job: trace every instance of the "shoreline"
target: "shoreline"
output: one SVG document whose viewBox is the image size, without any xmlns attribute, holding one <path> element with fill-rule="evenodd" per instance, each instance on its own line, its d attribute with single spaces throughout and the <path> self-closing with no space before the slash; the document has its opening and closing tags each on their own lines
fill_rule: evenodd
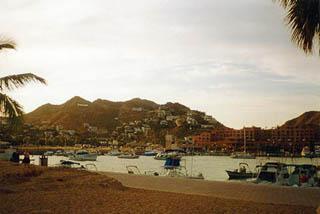
<svg viewBox="0 0 320 214">
<path fill-rule="evenodd" d="M 2 184 L 0 188 L 0 213 L 20 213 L 24 212 L 35 213 L 249 213 L 315 213 L 317 206 L 293 205 L 287 205 L 261 202 L 247 201 L 242 198 L 232 199 L 228 199 L 220 196 L 208 195 L 191 194 L 180 192 L 172 192 L 156 190 L 151 190 L 128 186 L 126 182 L 133 181 L 143 184 L 149 184 L 139 176 L 135 176 L 128 178 L 126 173 L 123 178 L 115 178 L 111 174 L 103 175 L 99 173 L 69 169 L 40 167 L 31 165 L 26 167 L 21 165 L 15 165 L 11 163 L 0 161 L 0 180 Z M 178 180 L 170 180 L 171 184 L 165 183 L 170 187 L 168 188 L 181 186 Z M 221 191 L 228 191 L 230 187 L 221 186 L 218 181 Z M 151 179 L 154 186 L 160 185 L 157 178 L 157 180 Z M 192 189 L 194 184 L 184 185 L 184 187 Z M 198 184 L 208 184 L 208 181 L 199 181 Z M 161 178 L 161 180 L 168 180 L 168 178 Z M 180 179 L 180 182 L 185 181 L 185 179 Z M 246 190 L 246 186 L 241 190 Z M 132 179 L 135 177 L 139 179 Z"/>
<path fill-rule="evenodd" d="M 97 152 L 102 154 L 106 154 L 108 152 L 112 150 L 112 148 L 108 147 L 91 147 L 85 148 L 74 146 L 13 146 L 19 151 L 27 151 L 33 153 L 35 153 L 35 155 L 39 155 L 46 151 L 55 151 L 59 150 L 68 151 L 73 151 L 85 149 L 91 152 Z M 320 158 L 320 156 L 312 157 L 307 157 L 299 155 L 290 156 L 271 154 L 267 155 L 260 155 L 256 154 L 255 156 L 261 158 L 298 158 L 315 159 Z M 220 156 L 229 157 L 232 153 L 224 155 L 211 154 L 207 152 L 203 152 L 205 153 L 192 154 L 188 154 L 184 156 Z"/>
</svg>

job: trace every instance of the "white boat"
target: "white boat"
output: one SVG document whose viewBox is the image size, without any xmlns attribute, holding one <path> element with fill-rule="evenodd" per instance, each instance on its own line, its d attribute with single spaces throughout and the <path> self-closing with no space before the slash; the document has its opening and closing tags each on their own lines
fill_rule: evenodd
<svg viewBox="0 0 320 214">
<path fill-rule="evenodd" d="M 269 162 L 261 166 L 256 166 L 261 168 L 260 169 L 256 181 L 258 183 L 276 183 L 282 185 L 284 185 L 289 177 L 289 172 L 286 164 L 277 162 Z"/>
<path fill-rule="evenodd" d="M 160 172 L 154 171 L 146 171 L 142 174 L 138 167 L 134 165 L 132 165 L 126 166 L 127 170 L 129 174 L 135 174 L 154 176 L 158 176 L 175 177 L 191 179 L 204 179 L 203 173 L 199 173 L 195 175 L 191 173 L 188 173 L 186 167 L 181 165 L 180 163 L 181 159 L 180 157 L 170 157 L 168 158 L 167 158 L 163 167 L 161 171 Z"/>
<path fill-rule="evenodd" d="M 232 153 L 230 157 L 236 159 L 255 159 L 255 156 L 251 154 L 244 152 L 240 152 L 236 153 Z"/>
<path fill-rule="evenodd" d="M 62 150 L 57 150 L 54 155 L 59 156 L 66 156 L 66 153 Z"/>
<path fill-rule="evenodd" d="M 160 152 L 153 158 L 156 160 L 166 160 L 167 158 L 174 157 L 178 157 L 182 158 L 181 157 L 177 152 L 170 152 L 168 153 L 164 152 Z"/>
<path fill-rule="evenodd" d="M 253 154 L 247 153 L 246 148 L 246 138 L 245 127 L 243 128 L 244 132 L 244 151 L 242 152 L 232 153 L 230 157 L 236 159 L 255 159 L 255 156 Z"/>
<path fill-rule="evenodd" d="M 71 161 L 72 160 L 81 161 L 96 161 L 98 155 L 95 153 L 89 153 L 88 151 L 84 150 L 80 150 L 78 151 L 74 154 L 70 156 Z"/>
<path fill-rule="evenodd" d="M 139 158 L 139 156 L 135 154 L 131 153 L 132 154 L 124 154 L 118 155 L 118 158 L 127 159 L 135 159 Z"/>
</svg>

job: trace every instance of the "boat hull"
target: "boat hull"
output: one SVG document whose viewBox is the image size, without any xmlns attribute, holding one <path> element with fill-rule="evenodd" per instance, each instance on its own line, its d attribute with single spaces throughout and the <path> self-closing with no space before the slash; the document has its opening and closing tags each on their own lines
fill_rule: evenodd
<svg viewBox="0 0 320 214">
<path fill-rule="evenodd" d="M 227 173 L 229 177 L 229 179 L 244 179 L 253 178 L 257 176 L 257 174 L 252 172 L 238 172 L 226 170 Z"/>
</svg>

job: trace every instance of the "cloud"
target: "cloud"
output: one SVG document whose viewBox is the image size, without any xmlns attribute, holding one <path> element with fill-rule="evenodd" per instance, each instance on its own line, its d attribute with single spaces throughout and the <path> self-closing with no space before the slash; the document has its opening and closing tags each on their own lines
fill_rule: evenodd
<svg viewBox="0 0 320 214">
<path fill-rule="evenodd" d="M 78 0 L 63 1 L 35 0 L 0 0 L 2 18 L 0 22 L 2 33 L 17 40 L 19 47 L 17 52 L 7 52 L 0 55 L 0 68 L 3 75 L 12 73 L 33 72 L 46 78 L 50 84 L 46 87 L 33 85 L 12 93 L 29 111 L 46 102 L 59 103 L 75 95 L 79 95 L 89 99 L 103 98 L 119 100 L 141 97 L 152 99 L 158 102 L 177 101 L 212 114 L 218 119 L 232 126 L 241 126 L 245 123 L 253 125 L 274 125 L 280 123 L 294 115 L 310 109 L 318 109 L 320 72 L 319 74 L 320 61 L 318 57 L 307 57 L 291 43 L 289 33 L 283 22 L 283 10 L 271 1 L 241 0 L 237 1 L 209 0 L 198 1 L 194 0 L 141 0 L 137 1 L 123 0 L 116 1 L 106 0 L 94 0 L 90 1 Z"/>
</svg>

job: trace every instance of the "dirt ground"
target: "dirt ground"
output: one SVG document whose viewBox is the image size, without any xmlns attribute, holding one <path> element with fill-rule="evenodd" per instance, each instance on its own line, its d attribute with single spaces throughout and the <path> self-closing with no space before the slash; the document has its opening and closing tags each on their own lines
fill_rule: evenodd
<svg viewBox="0 0 320 214">
<path fill-rule="evenodd" d="M 130 188 L 124 187 L 121 183 L 114 179 L 107 176 L 89 172 L 70 169 L 54 168 L 44 168 L 36 166 L 31 166 L 27 167 L 19 165 L 15 165 L 8 162 L 0 162 L 0 213 L 109 213 L 216 213 L 316 213 L 315 208 L 309 207 L 280 205 L 245 202 L 240 200 L 229 200 L 205 196 L 171 193 Z"/>
</svg>

